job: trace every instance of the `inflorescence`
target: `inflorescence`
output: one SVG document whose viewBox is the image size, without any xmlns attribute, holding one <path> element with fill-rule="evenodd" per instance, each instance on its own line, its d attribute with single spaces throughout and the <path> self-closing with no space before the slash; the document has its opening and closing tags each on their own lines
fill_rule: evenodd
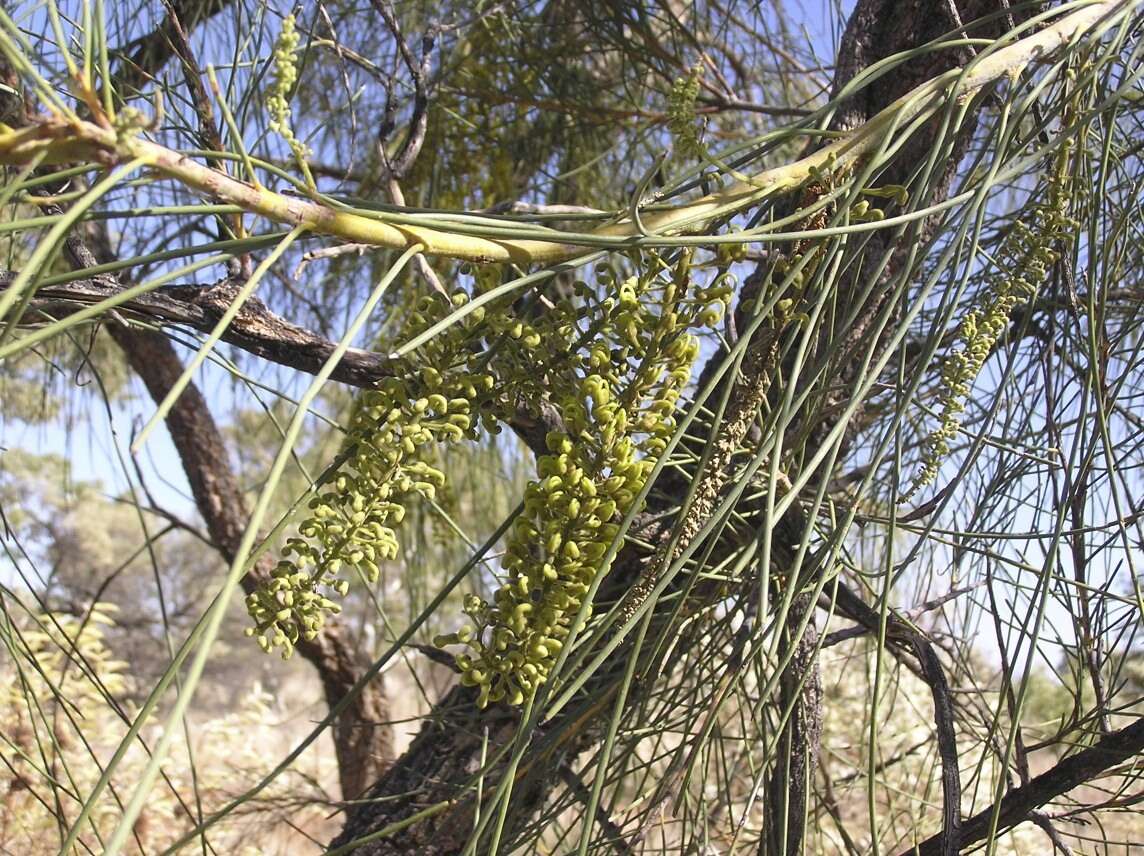
<svg viewBox="0 0 1144 856">
<path fill-rule="evenodd" d="M 395 528 L 406 515 L 405 500 L 419 496 L 432 500 L 445 481 L 445 474 L 428 462 L 424 453 L 431 445 L 475 438 L 481 420 L 475 414 L 492 393 L 493 376 L 467 366 L 476 356 L 461 346 L 474 321 L 472 315 L 450 335 L 431 340 L 417 368 L 410 366 L 403 376 L 389 378 L 359 397 L 346 437 L 347 459 L 335 479 L 309 502 L 310 515 L 288 541 L 270 579 L 245 599 L 255 626 L 247 630 L 267 652 L 278 646 L 286 658 L 300 639 L 311 640 L 319 633 L 327 614 L 336 614 L 341 608 L 334 598 L 346 596 L 353 575 L 372 583 L 378 578 L 380 562 L 397 558 L 399 548 Z M 409 319 L 410 329 L 419 330 L 438 320 L 442 302 L 427 297 Z M 468 298 L 458 294 L 453 303 L 461 306 Z"/>
<path fill-rule="evenodd" d="M 309 503 L 307 517 L 287 543 L 271 578 L 246 598 L 255 625 L 247 630 L 267 652 L 277 647 L 288 657 L 300 640 L 312 640 L 349 590 L 353 578 L 375 582 L 381 563 L 398 556 L 397 530 L 410 499 L 433 498 L 444 485 L 445 473 L 432 465 L 430 452 L 439 444 L 475 438 L 482 427 L 496 432 L 510 416 L 545 401 L 559 413 L 563 428 L 546 436 L 548 454 L 539 457 L 537 476 L 526 488 L 524 512 L 511 530 L 503 563 L 508 579 L 490 604 L 471 594 L 463 606 L 473 623 L 437 640 L 441 644 L 464 644 L 471 650 L 456 656 L 466 684 L 480 686 L 480 704 L 502 700 L 518 703 L 545 680 L 593 579 L 608 569 L 604 560 L 619 531 L 618 521 L 631 507 L 675 429 L 673 414 L 699 348 L 688 328 L 719 323 L 731 290 L 726 277 L 707 289 L 691 285 L 688 252 L 671 268 L 650 252 L 642 260 L 647 270 L 618 283 L 608 269 L 599 273 L 608 297 L 582 283 L 555 303 L 506 299 L 473 309 L 423 345 L 393 376 L 360 397 L 347 432 L 344 462 L 334 478 Z M 408 337 L 424 331 L 471 299 L 459 291 L 451 302 L 427 296 L 409 316 L 401 335 Z M 488 265 L 473 276 L 477 293 L 499 286 L 500 270 Z"/>
<path fill-rule="evenodd" d="M 291 120 L 290 98 L 298 77 L 298 56 L 297 51 L 299 40 L 295 18 L 292 13 L 283 19 L 280 33 L 275 45 L 273 55 L 273 76 L 266 104 L 271 120 L 270 127 L 287 142 L 296 161 L 306 177 L 309 184 L 314 185 L 308 166 L 307 159 L 311 154 L 309 148 L 295 136 Z"/>
<path fill-rule="evenodd" d="M 1024 222 L 1015 222 L 1003 241 L 999 257 L 999 272 L 983 291 L 978 303 L 961 320 L 955 337 L 959 343 L 947 356 L 942 364 L 939 401 L 939 424 L 923 442 L 923 454 L 919 471 L 899 501 L 907 502 L 923 487 L 935 481 L 942 464 L 951 452 L 950 443 L 960 429 L 962 415 L 973 384 L 993 350 L 1004 334 L 1013 310 L 1034 298 L 1052 267 L 1059 259 L 1059 247 L 1066 244 L 1079 225 L 1069 215 L 1071 199 L 1070 156 L 1074 143 L 1067 139 L 1062 141 L 1057 151 L 1044 199 L 1029 209 Z"/>
<path fill-rule="evenodd" d="M 699 119 L 696 109 L 703 67 L 701 63 L 697 63 L 691 68 L 686 76 L 675 80 L 667 101 L 667 123 L 677 155 L 682 158 L 702 158 L 706 152 L 701 141 L 702 124 Z"/>
<path fill-rule="evenodd" d="M 673 269 L 652 269 L 619 283 L 616 296 L 602 300 L 593 340 L 586 344 L 555 403 L 565 429 L 547 434 L 548 454 L 538 458 L 537 477 L 526 489 L 524 509 L 510 533 L 503 562 L 508 578 L 489 603 L 471 594 L 463 606 L 472 623 L 436 640 L 439 645 L 462 644 L 469 649 L 455 656 L 463 684 L 479 688 L 478 704 L 483 707 L 490 702 L 523 703 L 548 677 L 593 583 L 608 571 L 622 518 L 632 509 L 658 459 L 665 451 L 675 427 L 674 412 L 700 347 L 687 328 L 718 323 L 730 289 L 725 286 L 707 290 L 690 288 L 687 253 Z"/>
</svg>

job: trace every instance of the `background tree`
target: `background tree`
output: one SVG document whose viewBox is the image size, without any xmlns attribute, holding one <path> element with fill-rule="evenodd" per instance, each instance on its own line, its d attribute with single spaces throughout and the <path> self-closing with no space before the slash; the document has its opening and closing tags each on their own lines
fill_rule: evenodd
<svg viewBox="0 0 1144 856">
<path fill-rule="evenodd" d="M 39 817 L 63 850 L 231 850 L 251 811 L 342 853 L 835 852 L 1088 851 L 1139 845 L 1133 822 L 1140 749 L 1138 505 L 1140 7 L 1130 0 L 1051 6 L 861 0 L 845 13 L 732 3 L 372 4 L 19 5 L 2 13 L 5 274 L 0 273 L 5 430 L 3 509 L 10 568 L 3 591 L 9 816 Z M 291 750 L 266 745 L 228 788 L 195 747 L 204 716 L 240 715 L 218 686 L 252 683 L 260 646 L 309 663 L 327 707 Z M 332 740 L 338 787 L 325 793 L 305 751 Z M 336 838 L 304 811 L 333 800 L 345 816 Z M 136 404 L 127 365 L 154 406 L 125 434 Z M 243 706 L 257 735 L 268 708 L 260 696 Z M 104 661 L 130 655 L 132 681 Z"/>
</svg>

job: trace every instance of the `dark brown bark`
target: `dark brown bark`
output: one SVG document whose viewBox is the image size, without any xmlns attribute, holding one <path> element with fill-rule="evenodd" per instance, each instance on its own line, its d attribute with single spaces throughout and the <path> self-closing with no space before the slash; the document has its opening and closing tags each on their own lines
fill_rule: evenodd
<svg viewBox="0 0 1144 856">
<path fill-rule="evenodd" d="M 310 374 L 317 374 L 337 348 L 337 343 L 290 322 L 270 310 L 259 298 L 250 296 L 220 336 L 221 340 L 270 362 Z M 114 311 L 126 318 L 181 327 L 211 334 L 238 291 L 232 284 L 170 285 L 121 302 Z M 61 318 L 121 293 L 123 286 L 115 280 L 98 276 L 38 288 L 20 323 L 31 324 Z M 387 355 L 358 348 L 347 348 L 329 376 L 331 380 L 368 390 L 393 373 L 393 362 Z M 509 401 L 517 409 L 509 425 L 538 456 L 547 452 L 546 435 L 562 426 L 554 407 L 546 402 Z M 19 272 L 0 271 L 0 292 L 7 288 Z"/>
<path fill-rule="evenodd" d="M 804 594 L 795 599 L 786 626 L 779 656 L 792 655 L 780 679 L 778 709 L 780 713 L 790 709 L 789 723 L 782 731 L 764 805 L 767 820 L 760 846 L 761 856 L 797 856 L 802 853 L 806 819 L 810 811 L 813 780 L 817 762 L 822 724 L 822 690 L 818 658 L 818 634 L 811 618 L 804 632 L 798 634 L 798 628 L 814 607 L 810 597 Z"/>
<path fill-rule="evenodd" d="M 997 805 L 992 805 L 963 822 L 961 833 L 961 846 L 965 847 L 988 837 L 994 813 L 998 816 L 995 829 L 998 834 L 1026 821 L 1034 821 L 1033 813 L 1043 805 L 1079 786 L 1105 775 L 1115 766 L 1135 758 L 1144 752 L 1144 717 L 1122 729 L 1103 735 L 1096 744 L 1064 759 L 1049 770 L 1006 794 Z M 900 856 L 940 856 L 944 853 L 941 836 L 933 836 L 912 849 L 903 852 Z"/>
<path fill-rule="evenodd" d="M 154 30 L 142 36 L 115 53 L 116 64 L 113 70 L 121 96 L 130 96 L 145 88 L 148 83 L 179 50 L 185 42 L 185 35 L 231 6 L 231 0 L 171 0 L 163 3 L 167 13 Z"/>
<path fill-rule="evenodd" d="M 256 296 L 250 296 L 222 335 L 221 340 L 268 361 L 310 374 L 317 374 L 336 349 L 337 344 L 274 313 Z M 178 326 L 206 333 L 212 332 L 234 296 L 234 290 L 225 286 L 187 284 L 162 288 L 138 296 L 120 304 L 115 310 L 124 316 Z M 97 277 L 38 288 L 29 310 L 47 317 L 60 318 L 111 297 L 124 289 L 117 281 Z M 331 380 L 362 388 L 371 388 L 379 381 L 392 375 L 392 362 L 387 355 L 351 347 L 343 356 L 331 374 Z M 18 272 L 0 272 L 0 290 L 7 288 Z"/>
</svg>

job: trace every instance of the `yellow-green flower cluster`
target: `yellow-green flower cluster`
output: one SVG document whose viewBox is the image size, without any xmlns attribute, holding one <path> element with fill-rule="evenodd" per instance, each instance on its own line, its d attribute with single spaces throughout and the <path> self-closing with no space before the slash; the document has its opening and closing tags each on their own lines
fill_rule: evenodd
<svg viewBox="0 0 1144 856">
<path fill-rule="evenodd" d="M 667 107 L 667 125 L 671 134 L 676 153 L 685 158 L 690 157 L 703 158 L 704 148 L 700 139 L 702 127 L 697 115 L 696 108 L 703 68 L 702 63 L 696 63 L 689 71 L 688 75 L 675 80 L 668 98 Z"/>
<path fill-rule="evenodd" d="M 379 562 L 396 558 L 399 547 L 394 528 L 405 516 L 404 498 L 414 493 L 431 499 L 444 482 L 444 474 L 417 457 L 418 449 L 429 444 L 458 440 L 473 434 L 470 397 L 447 397 L 455 391 L 442 384 L 426 383 L 423 378 L 418 382 L 396 379 L 387 380 L 381 389 L 368 391 L 361 398 L 349 434 L 352 450 L 343 472 L 309 503 L 310 516 L 283 548 L 283 556 L 267 584 L 247 597 L 246 605 L 256 625 L 246 631 L 267 651 L 280 646 L 288 657 L 299 638 L 312 639 L 320 630 L 327 614 L 340 612 L 340 607 L 329 595 L 345 596 L 351 581 L 342 574 L 357 575 L 373 583 L 379 575 Z M 420 398 L 415 395 L 426 387 L 436 390 Z"/>
<path fill-rule="evenodd" d="M 697 290 L 689 285 L 687 254 L 673 270 L 651 254 L 652 272 L 620 283 L 600 278 L 610 296 L 602 299 L 581 282 L 573 293 L 537 301 L 534 312 L 514 295 L 471 311 L 419 348 L 392 377 L 360 397 L 346 435 L 346 460 L 335 478 L 310 501 L 307 515 L 269 579 L 246 599 L 254 624 L 247 632 L 267 651 L 278 648 L 288 657 L 299 640 L 314 638 L 329 615 L 337 613 L 354 577 L 375 581 L 382 563 L 398 556 L 397 530 L 412 496 L 434 497 L 444 485 L 444 474 L 432 464 L 437 445 L 475 437 L 479 428 L 498 430 L 500 421 L 526 404 L 547 401 L 559 410 L 566 430 L 550 434 L 537 481 L 528 487 L 525 513 L 512 533 L 504 563 L 511 579 L 491 606 L 471 597 L 465 607 L 480 629 L 466 627 L 440 641 L 474 645 L 475 657 L 458 657 L 469 683 L 482 684 L 482 701 L 522 698 L 547 676 L 567 628 L 618 530 L 614 518 L 628 510 L 673 430 L 672 415 L 699 347 L 686 328 L 718 322 L 731 289 L 726 285 Z M 426 296 L 409 312 L 399 338 L 418 335 L 470 300 L 461 291 L 448 301 Z M 499 271 L 489 265 L 474 273 L 477 293 L 499 286 Z"/>
<path fill-rule="evenodd" d="M 604 558 L 619 532 L 618 521 L 631 507 L 674 430 L 676 406 L 698 352 L 698 342 L 686 329 L 699 323 L 717 323 L 728 289 L 689 289 L 686 255 L 674 271 L 656 271 L 622 282 L 616 295 L 601 302 L 597 336 L 584 347 L 574 376 L 555 400 L 566 430 L 552 432 L 546 437 L 549 454 L 539 457 L 537 477 L 526 489 L 524 510 L 511 531 L 503 561 L 508 578 L 490 604 L 475 596 L 467 597 L 463 609 L 473 622 L 436 640 L 439 645 L 464 644 L 470 649 L 455 657 L 465 685 L 479 687 L 478 705 L 501 701 L 519 705 L 546 680 L 568 634 L 568 627 L 597 576 L 608 571 Z"/>
<path fill-rule="evenodd" d="M 307 147 L 296 137 L 291 124 L 291 109 L 289 99 L 298 78 L 298 58 L 297 51 L 299 40 L 295 18 L 292 13 L 283 19 L 281 30 L 273 51 L 273 76 L 266 104 L 271 118 L 271 129 L 277 132 L 288 144 L 296 159 L 309 176 L 305 161 L 310 153 Z"/>
<path fill-rule="evenodd" d="M 944 360 L 941 371 L 940 424 L 924 441 L 921 468 L 900 501 L 909 501 L 919 489 L 935 480 L 942 464 L 951 452 L 950 441 L 958 434 L 965 405 L 973 384 L 993 349 L 1004 333 L 1013 309 L 1033 298 L 1058 258 L 1057 248 L 1078 225 L 1068 215 L 1070 196 L 1067 171 L 1070 143 L 1064 142 L 1058 152 L 1056 168 L 1049 184 L 1046 201 L 1031 207 L 1025 216 L 1026 222 L 1015 222 L 1001 246 L 1002 271 L 984 292 L 979 303 L 964 316 L 957 331 L 958 345 Z"/>
<path fill-rule="evenodd" d="M 404 376 L 387 378 L 378 389 L 366 391 L 359 399 L 347 435 L 348 458 L 335 480 L 309 502 L 309 515 L 283 549 L 283 555 L 268 581 L 245 599 L 255 625 L 247 630 L 267 652 L 278 646 L 286 658 L 300 639 L 313 639 L 320 630 L 327 615 L 341 611 L 335 598 L 346 596 L 353 576 L 376 582 L 380 563 L 397 557 L 399 546 L 394 528 L 405 517 L 405 498 L 417 495 L 432 499 L 444 483 L 444 474 L 425 459 L 424 451 L 434 444 L 475 437 L 480 420 L 475 415 L 482 401 L 490 397 L 494 383 L 488 372 L 470 371 L 463 361 L 473 357 L 463 346 L 469 331 L 462 323 L 453 332 L 433 340 L 426 349 L 419 368 L 411 368 Z M 415 330 L 423 329 L 438 319 L 432 308 L 445 302 L 426 298 L 410 315 L 408 326 Z M 456 306 L 468 299 L 461 294 L 453 301 Z M 457 366 L 458 353 L 467 354 Z"/>
</svg>

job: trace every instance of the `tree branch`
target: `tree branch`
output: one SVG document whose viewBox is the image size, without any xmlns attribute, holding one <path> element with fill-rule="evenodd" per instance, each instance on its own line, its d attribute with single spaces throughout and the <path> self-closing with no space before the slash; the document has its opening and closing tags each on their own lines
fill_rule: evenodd
<svg viewBox="0 0 1144 856">
<path fill-rule="evenodd" d="M 318 374 L 338 344 L 290 322 L 270 310 L 261 300 L 251 295 L 222 334 L 221 340 L 270 362 L 310 374 Z M 211 285 L 187 284 L 163 287 L 118 303 L 113 310 L 123 317 L 164 324 L 174 324 L 205 333 L 211 333 L 231 302 L 236 287 L 225 283 Z M 40 287 L 20 323 L 25 324 L 41 319 L 51 322 L 119 295 L 123 289 L 116 281 L 102 276 Z M 547 454 L 546 434 L 563 426 L 556 408 L 548 402 L 528 402 L 512 400 L 506 402 L 516 410 L 508 424 L 536 455 Z M 394 362 L 386 355 L 358 348 L 348 348 L 332 372 L 331 379 L 358 388 L 370 388 L 393 374 Z M 19 273 L 0 270 L 0 293 L 9 287 Z"/>
<path fill-rule="evenodd" d="M 1130 759 L 1144 751 L 1144 716 L 1125 728 L 1102 736 L 1096 744 L 1062 760 L 1049 770 L 1032 779 L 1025 785 L 1010 791 L 1000 800 L 963 823 L 961 830 L 961 847 L 965 847 L 990 836 L 992 827 L 998 834 L 1033 818 L 1032 813 L 1041 806 L 1104 773 L 1114 766 Z M 903 851 L 902 856 L 941 856 L 941 835 L 928 839 L 908 851 Z M 997 819 L 994 827 L 993 816 Z"/>
<path fill-rule="evenodd" d="M 583 251 L 571 235 L 554 230 L 544 239 L 493 239 L 425 225 L 414 216 L 392 215 L 384 219 L 268 190 L 248 183 L 197 162 L 178 151 L 122 130 L 70 116 L 37 116 L 29 127 L 0 134 L 0 163 L 19 165 L 43 154 L 45 163 L 82 160 L 112 166 L 139 160 L 162 175 L 210 197 L 286 225 L 298 226 L 349 241 L 404 250 L 420 245 L 426 253 L 476 262 L 559 263 Z M 1108 0 L 1078 9 L 1041 30 L 990 54 L 968 70 L 953 68 L 923 82 L 832 143 L 792 163 L 766 170 L 694 201 L 643 217 L 642 229 L 628 221 L 596 228 L 590 243 L 620 249 L 643 234 L 693 231 L 729 213 L 748 209 L 769 196 L 801 186 L 813 177 L 812 169 L 843 169 L 858 164 L 871 152 L 886 144 L 885 136 L 896 128 L 918 127 L 922 118 L 938 114 L 953 96 L 962 100 L 1096 27 L 1105 17 L 1133 6 L 1133 0 Z"/>
<path fill-rule="evenodd" d="M 481 759 L 502 751 L 513 734 L 490 730 L 487 741 L 480 739 L 482 725 L 496 721 L 507 712 L 498 707 L 480 712 L 464 707 L 473 694 L 458 686 L 427 717 L 420 736 L 348 818 L 344 831 L 333 841 L 336 848 L 370 835 L 358 848 L 368 854 L 454 854 L 464 849 L 472 831 L 472 818 L 476 809 L 470 785 Z M 608 663 L 599 668 L 580 692 L 585 703 L 573 716 L 570 704 L 545 724 L 545 737 L 525 751 L 514 786 L 511 822 L 518 829 L 531 814 L 551 799 L 553 772 L 568 752 L 582 752 L 601 736 L 601 720 L 607 719 L 622 670 L 613 667 L 641 654 L 629 639 L 613 650 Z M 915 74 L 942 83 L 941 95 L 922 111 L 928 117 L 943 103 L 959 70 L 949 71 L 956 59 L 951 52 L 935 52 L 910 63 L 911 77 L 898 74 L 881 79 L 864 94 L 862 111 L 872 119 L 847 132 L 843 140 L 796 162 L 793 172 L 781 169 L 764 174 L 775 181 L 752 196 L 737 197 L 733 203 L 745 208 L 769 193 L 799 184 L 798 170 L 832 154 L 855 161 L 862 157 L 862 135 L 873 134 L 882 142 L 903 99 L 926 96 L 928 83 L 911 89 Z M 848 371 L 856 371 L 872 348 L 877 348 L 874 322 L 886 299 L 880 290 L 865 298 L 856 288 L 854 295 L 844 291 L 842 302 L 864 300 L 862 304 L 836 310 L 840 328 L 824 331 L 822 348 L 835 347 Z M 898 51 L 913 49 L 942 34 L 943 19 L 933 15 L 933 2 L 860 2 L 865 9 L 880 9 L 897 29 L 858 68 Z M 955 847 L 959 806 L 956 797 L 956 747 L 953 743 L 952 713 L 942 720 L 939 742 L 943 757 L 945 804 L 944 848 Z M 631 541 L 616 561 L 596 600 L 604 605 L 628 593 L 647 563 L 647 553 L 633 551 Z M 908 183 L 919 152 L 933 143 L 935 123 L 918 122 L 918 132 L 901 147 L 893 169 L 881 175 L 885 181 Z M 977 121 L 971 115 L 963 125 L 949 159 L 931 185 L 930 202 L 944 200 L 960 154 L 967 149 Z M 800 425 L 787 428 L 788 433 L 808 432 L 820 437 L 818 421 L 829 422 L 827 429 L 835 428 L 839 407 L 826 407 L 799 417 Z M 704 221 L 718 204 L 709 196 L 683 214 L 679 208 L 668 214 L 674 229 Z M 907 254 L 888 229 L 878 233 L 865 257 Z M 929 681 L 943 709 L 949 693 L 931 659 Z M 670 534 L 674 515 L 652 501 L 649 513 L 662 519 L 661 537 Z M 800 543 L 790 532 L 778 532 L 773 537 L 776 552 Z M 813 688 L 813 661 L 804 672 L 792 673 L 792 684 Z M 785 843 L 789 852 L 805 841 L 801 828 L 788 831 Z M 975 20 L 982 14 L 981 5 L 969 3 L 962 9 Z M 484 774 L 486 784 L 495 780 L 504 767 L 497 765 Z M 853 385 L 843 383 L 831 396 L 853 395 Z M 791 741 L 809 747 L 813 740 L 798 738 L 796 722 Z M 924 226 L 918 225 L 910 236 L 925 241 Z M 1048 51 L 1060 42 L 1049 39 L 1036 49 Z M 812 738 L 812 720 L 802 723 L 807 738 Z M 414 792 L 421 797 L 413 806 L 404 796 Z M 675 490 L 668 504 L 677 504 L 681 491 Z M 966 77 L 976 80 L 981 63 Z M 658 547 L 659 536 L 645 539 Z M 857 270 L 849 276 L 856 280 L 863 271 Z M 986 59 L 989 63 L 1007 48 Z M 659 685 L 658 676 L 647 687 Z M 903 15 L 910 26 L 901 26 Z M 726 357 L 719 353 L 714 364 Z"/>
<path fill-rule="evenodd" d="M 337 344 L 274 313 L 257 297 L 251 295 L 222 335 L 222 340 L 268 361 L 311 374 L 316 374 L 334 351 Z M 211 333 L 229 305 L 228 295 L 232 290 L 225 286 L 186 284 L 165 287 L 134 297 L 115 306 L 115 311 L 127 316 L 160 323 L 176 324 L 205 333 Z M 116 296 L 124 289 L 102 278 L 89 278 L 39 288 L 28 309 L 44 318 L 57 319 Z M 392 374 L 393 363 L 387 355 L 351 347 L 346 351 L 330 379 L 361 388 L 368 388 Z M 0 272 L 0 292 L 9 287 L 18 272 Z"/>
<path fill-rule="evenodd" d="M 185 32 L 194 28 L 225 10 L 231 4 L 231 0 L 176 0 L 165 5 L 168 13 L 156 29 L 133 41 L 114 54 L 119 61 L 114 73 L 117 85 L 128 92 L 141 90 L 147 83 L 179 50 L 180 44 L 185 44 Z"/>
<path fill-rule="evenodd" d="M 227 562 L 235 561 L 249 518 L 245 500 L 231 467 L 225 441 L 197 384 L 188 383 L 167 414 L 165 422 L 180 459 L 197 509 L 205 522 L 213 545 Z M 343 798 L 354 798 L 372 782 L 392 759 L 392 744 L 383 683 L 379 680 L 359 692 L 334 725 L 334 743 Z M 170 341 L 158 332 L 130 327 L 113 319 L 107 329 L 156 402 L 161 402 L 183 374 L 184 366 Z M 317 669 L 329 707 L 333 708 L 353 687 L 365 666 L 338 624 L 327 624 L 314 640 L 299 639 L 298 652 Z M 70 235 L 64 244 L 73 265 L 79 268 L 94 267 L 99 261 L 81 239 Z M 267 554 L 242 579 L 242 588 L 249 594 L 269 579 L 275 561 Z M 103 290 L 113 287 L 98 280 L 86 280 Z M 109 256 L 111 252 L 105 247 L 102 255 Z"/>
<path fill-rule="evenodd" d="M 942 774 L 943 814 L 942 832 L 936 837 L 938 843 L 933 851 L 934 856 L 957 856 L 964 841 L 960 814 L 961 788 L 953 706 L 949 685 L 933 644 L 916 628 L 889 609 L 886 624 L 886 639 L 889 644 L 896 647 L 909 646 L 917 658 L 921 668 L 921 677 L 929 686 L 934 703 L 935 723 Z M 881 616 L 836 577 L 835 596 L 837 606 L 843 614 L 867 628 L 872 633 L 877 634 L 881 625 Z"/>
</svg>

